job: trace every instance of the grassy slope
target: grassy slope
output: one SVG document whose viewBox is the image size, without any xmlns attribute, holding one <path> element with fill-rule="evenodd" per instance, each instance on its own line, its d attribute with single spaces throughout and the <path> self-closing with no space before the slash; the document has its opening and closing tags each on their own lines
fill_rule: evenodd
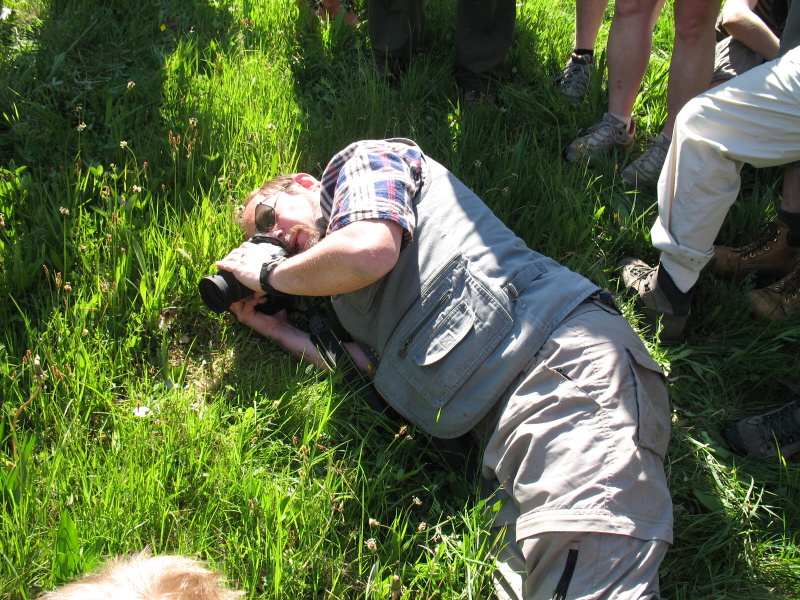
<svg viewBox="0 0 800 600">
<path fill-rule="evenodd" d="M 582 107 L 567 106 L 552 89 L 551 78 L 571 46 L 572 2 L 524 1 L 502 88 L 503 106 L 461 111 L 451 76 L 453 5 L 431 0 L 426 49 L 397 88 L 386 87 L 369 69 L 367 32 L 317 26 L 288 1 L 20 1 L 0 27 L 2 58 L 0 145 L 0 405 L 0 597 L 29 598 L 92 566 L 103 556 L 143 548 L 202 556 L 259 598 L 384 598 L 393 574 L 419 598 L 487 597 L 487 555 L 473 469 L 447 464 L 420 437 L 362 409 L 340 381 L 313 373 L 225 317 L 208 316 L 196 295 L 196 282 L 238 238 L 229 216 L 244 192 L 276 173 L 297 170 L 319 173 L 331 154 L 356 138 L 410 137 L 475 189 L 526 242 L 606 286 L 613 261 L 624 252 L 654 258 L 646 233 L 653 218 L 653 193 L 630 193 L 615 177 L 615 159 L 590 172 L 562 163 L 559 149 L 602 113 L 606 94 L 599 77 Z M 728 453 L 718 433 L 724 423 L 786 402 L 786 383 L 798 384 L 798 320 L 766 327 L 747 319 L 740 294 L 756 282 L 733 285 L 705 277 L 701 284 L 686 345 L 650 348 L 670 373 L 674 428 L 667 468 L 676 506 L 676 543 L 661 571 L 665 596 L 677 598 L 797 597 L 798 466 L 742 460 Z M 730 243 L 749 239 L 774 209 L 779 171 L 747 172 L 740 201 L 720 234 Z M 663 123 L 671 25 L 668 11 L 658 24 L 653 59 L 636 109 L 642 133 L 656 134 Z M 138 406 L 153 410 L 145 419 L 133 415 Z"/>
</svg>

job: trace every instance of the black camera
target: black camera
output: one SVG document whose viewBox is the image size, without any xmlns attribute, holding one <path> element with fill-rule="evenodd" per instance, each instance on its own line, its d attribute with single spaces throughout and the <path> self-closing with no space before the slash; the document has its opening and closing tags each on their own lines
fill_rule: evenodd
<svg viewBox="0 0 800 600">
<path fill-rule="evenodd" d="M 209 309 L 215 312 L 220 313 L 227 311 L 231 305 L 253 294 L 252 290 L 237 280 L 233 274 L 228 271 L 220 270 L 217 274 L 204 276 L 199 283 L 199 290 L 202 300 Z M 286 295 L 268 294 L 266 302 L 257 306 L 257 310 L 269 315 L 275 314 L 286 307 L 290 297 Z M 286 257 L 290 256 L 289 251 L 285 243 L 276 237 L 265 233 L 257 233 L 247 241 L 254 243 L 267 243 L 275 245 L 282 249 Z"/>
</svg>

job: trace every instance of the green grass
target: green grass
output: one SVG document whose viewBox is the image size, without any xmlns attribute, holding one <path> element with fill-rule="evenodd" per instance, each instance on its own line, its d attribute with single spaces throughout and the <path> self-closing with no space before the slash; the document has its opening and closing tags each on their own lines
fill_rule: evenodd
<svg viewBox="0 0 800 600">
<path fill-rule="evenodd" d="M 551 77 L 571 49 L 574 3 L 527 0 L 519 6 L 517 30 L 500 91 L 504 104 L 463 110 L 451 74 L 454 3 L 430 0 L 426 49 L 397 87 L 388 87 L 371 72 L 367 31 L 318 25 L 290 0 L 158 0 L 151 2 L 67 0 L 5 0 L 12 16 L 0 22 L 0 478 L 0 599 L 34 598 L 114 554 L 143 549 L 202 557 L 255 598 L 388 598 L 395 575 L 412 598 L 487 598 L 491 563 L 475 468 L 449 461 L 418 434 L 365 409 L 340 378 L 314 373 L 226 316 L 208 314 L 197 295 L 197 282 L 239 238 L 230 216 L 247 191 L 277 173 L 304 170 L 318 175 L 332 153 L 358 138 L 410 137 L 477 191 L 528 244 L 607 287 L 614 261 L 625 252 L 654 259 L 647 234 L 655 214 L 653 193 L 631 193 L 617 179 L 614 159 L 590 171 L 564 164 L 559 151 L 580 129 L 599 119 L 608 96 L 598 77 L 586 105 L 568 106 L 553 89 Z M 728 283 L 702 278 L 685 344 L 669 349 L 647 339 L 652 352 L 669 372 L 674 431 L 666 467 L 675 504 L 676 542 L 662 568 L 662 590 L 667 598 L 798 598 L 799 463 L 758 462 L 729 454 L 719 433 L 726 422 L 782 405 L 789 398 L 788 384 L 800 384 L 799 320 L 765 326 L 747 318 L 741 294 L 759 282 Z M 773 213 L 781 171 L 746 171 L 742 194 L 719 236 L 728 243 L 747 241 Z M 636 108 L 642 135 L 659 133 L 665 114 L 672 17 L 666 12 L 657 27 L 653 56 Z"/>
</svg>

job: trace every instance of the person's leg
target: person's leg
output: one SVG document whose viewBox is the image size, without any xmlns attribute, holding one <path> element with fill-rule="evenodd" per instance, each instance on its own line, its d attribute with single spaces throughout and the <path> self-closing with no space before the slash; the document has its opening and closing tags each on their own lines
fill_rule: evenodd
<svg viewBox="0 0 800 600">
<path fill-rule="evenodd" d="M 756 68 L 689 102 L 679 114 L 674 137 L 658 186 L 659 214 L 651 232 L 653 245 L 661 251 L 661 263 L 681 290 L 686 292 L 695 284 L 702 269 L 713 255 L 712 246 L 730 206 L 738 195 L 740 183 L 739 174 L 744 161 L 758 167 L 782 165 L 800 158 L 800 48 L 782 58 Z"/>
<path fill-rule="evenodd" d="M 525 558 L 528 575 L 525 581 L 525 600 L 551 600 L 555 598 L 593 598 L 629 600 L 652 600 L 660 598 L 659 583 L 659 568 L 666 554 L 669 544 L 662 540 L 641 540 L 634 537 L 623 535 L 588 533 L 568 534 L 549 532 L 521 540 L 522 553 Z"/>
<path fill-rule="evenodd" d="M 369 0 L 368 7 L 368 25 L 374 58 L 379 68 L 390 66 L 396 61 L 407 61 L 418 46 L 424 30 L 425 22 L 425 0 Z"/>
<path fill-rule="evenodd" d="M 586 130 L 585 134 L 572 141 L 564 150 L 564 157 L 567 161 L 590 163 L 597 157 L 615 148 L 628 149 L 633 145 L 635 128 L 632 118 L 632 109 L 644 74 L 649 62 L 654 23 L 665 0 L 617 0 L 607 47 L 609 106 L 603 120 Z"/>
<path fill-rule="evenodd" d="M 785 166 L 782 199 L 780 205 L 780 209 L 790 213 L 796 213 L 800 214 L 800 161 L 796 161 Z"/>
<path fill-rule="evenodd" d="M 594 49 L 599 31 L 609 0 L 577 0 L 576 5 L 576 16 L 575 49 L 581 49 L 592 50 Z"/>
<path fill-rule="evenodd" d="M 774 223 L 763 247 L 741 250 L 712 246 L 730 207 L 739 194 L 741 168 L 745 161 L 757 167 L 776 166 L 800 159 L 800 49 L 794 49 L 782 58 L 755 68 L 688 102 L 678 115 L 674 136 L 658 186 L 658 216 L 651 230 L 652 243 L 661 253 L 660 264 L 653 268 L 632 257 L 625 257 L 618 263 L 623 284 L 637 294 L 639 306 L 651 323 L 662 315 L 668 327 L 668 341 L 678 341 L 682 333 L 695 285 L 702 269 L 713 256 L 717 258 L 716 270 L 762 270 L 776 266 L 791 269 L 795 258 L 787 257 L 787 227 Z M 763 295 L 768 297 L 767 309 L 778 304 L 783 308 L 776 316 L 786 316 L 782 302 L 794 292 L 795 281 L 791 277 Z"/>
<path fill-rule="evenodd" d="M 674 0 L 675 37 L 670 66 L 667 97 L 668 117 L 663 130 L 671 137 L 675 120 L 678 113 L 689 100 L 709 89 L 714 69 L 715 29 L 714 25 L 720 8 L 721 0 Z"/>
<path fill-rule="evenodd" d="M 622 171 L 621 176 L 629 184 L 639 189 L 654 183 L 662 170 L 671 141 L 674 125 L 675 116 L 688 100 L 709 89 L 714 69 L 715 32 L 714 26 L 721 0 L 675 0 L 674 7 L 676 30 L 670 69 L 668 88 L 668 117 L 662 132 L 649 145 L 645 152 Z"/>
<path fill-rule="evenodd" d="M 523 592 L 526 599 L 551 598 L 563 577 L 570 598 L 645 597 L 645 591 L 658 594 L 657 568 L 672 537 L 672 509 L 662 463 L 669 437 L 669 405 L 662 374 L 624 318 L 611 308 L 589 301 L 573 311 L 542 348 L 536 365 L 511 386 L 510 396 L 502 403 L 497 425 L 486 446 L 483 461 L 483 477 L 503 482 L 501 493 L 512 497 L 498 512 L 496 524 L 512 523 L 517 529 L 498 556 L 498 575 L 507 573 L 504 599 Z M 569 564 L 576 567 L 570 576 Z"/>
<path fill-rule="evenodd" d="M 318 17 L 325 22 L 330 21 L 336 21 L 343 9 L 344 11 L 343 22 L 351 27 L 355 27 L 361 22 L 349 6 L 343 6 L 342 0 L 321 0 L 315 11 Z"/>
<path fill-rule="evenodd" d="M 652 33 L 657 16 L 664 4 L 664 0 L 618 0 L 615 4 L 614 15 L 608 41 L 607 53 L 609 102 L 608 113 L 629 125 L 635 100 L 649 62 L 652 44 Z"/>
<path fill-rule="evenodd" d="M 789 317 L 800 313 L 800 162 L 793 162 L 785 168 L 782 200 L 777 210 L 777 219 L 768 225 L 768 229 L 776 229 L 778 234 L 766 242 L 767 252 L 761 251 L 771 257 L 770 272 L 784 276 L 774 284 L 748 292 L 746 296 L 752 313 L 757 318 L 773 321 Z M 800 411 L 788 409 L 769 413 L 770 418 L 759 417 L 739 423 L 743 433 L 758 431 L 772 433 L 774 428 L 781 432 L 780 443 L 783 456 L 796 452 L 800 447 Z M 724 253 L 723 247 L 715 247 L 715 256 Z M 790 438 L 798 442 L 792 446 Z"/>
<path fill-rule="evenodd" d="M 505 61 L 513 36 L 516 13 L 516 4 L 514 0 L 457 0 L 455 65 L 456 78 L 463 91 L 486 91 L 499 74 Z"/>
<path fill-rule="evenodd" d="M 601 24 L 608 4 L 608 0 L 576 0 L 576 11 L 575 46 L 564 68 L 556 79 L 556 86 L 570 102 L 577 103 L 582 101 L 588 90 L 594 65 L 594 49 Z"/>
<path fill-rule="evenodd" d="M 670 544 L 661 540 L 640 540 L 634 537 L 622 535 L 590 533 L 550 532 L 516 541 L 515 526 L 509 525 L 501 538 L 499 529 L 494 532 L 499 537 L 493 579 L 497 600 L 551 600 L 555 598 L 613 598 L 636 600 L 653 600 L 659 598 L 659 568 Z"/>
</svg>

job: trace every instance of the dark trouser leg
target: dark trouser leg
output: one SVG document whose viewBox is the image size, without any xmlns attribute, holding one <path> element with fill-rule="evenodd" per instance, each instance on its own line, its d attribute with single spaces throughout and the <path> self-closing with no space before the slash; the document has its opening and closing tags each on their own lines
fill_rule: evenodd
<svg viewBox="0 0 800 600">
<path fill-rule="evenodd" d="M 425 0 L 370 0 L 368 4 L 368 15 L 369 33 L 375 59 L 379 65 L 385 64 L 388 57 L 393 63 L 398 60 L 407 61 L 419 45 L 425 25 Z"/>
<path fill-rule="evenodd" d="M 516 9 L 515 0 L 457 0 L 455 69 L 457 81 L 464 90 L 485 90 L 488 84 L 497 77 L 504 63 L 511 44 L 514 30 Z"/>
</svg>

